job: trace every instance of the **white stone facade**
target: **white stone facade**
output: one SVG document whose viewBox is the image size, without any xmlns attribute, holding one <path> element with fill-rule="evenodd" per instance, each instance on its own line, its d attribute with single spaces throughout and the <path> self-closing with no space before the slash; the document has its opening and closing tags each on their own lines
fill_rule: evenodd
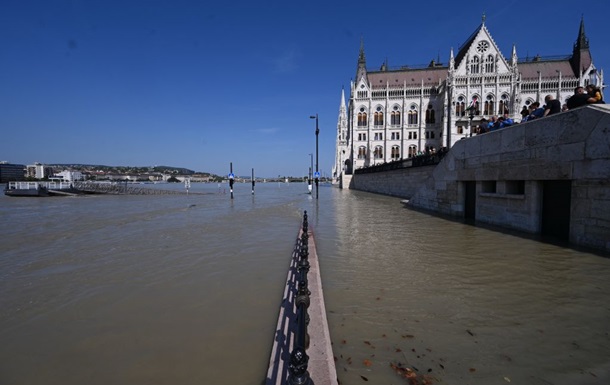
<svg viewBox="0 0 610 385">
<path fill-rule="evenodd" d="M 407 158 L 444 147 L 451 147 L 462 138 L 471 136 L 472 128 L 478 126 L 481 120 L 506 113 L 518 123 L 522 118 L 520 111 L 535 101 L 544 104 L 545 95 L 552 95 L 563 104 L 574 92 L 574 87 L 594 84 L 603 89 L 603 72 L 593 64 L 582 19 L 571 55 L 548 58 L 539 57 L 519 59 L 514 45 L 510 57 L 506 58 L 500 51 L 487 28 L 484 21 L 458 50 L 456 55 L 451 48 L 449 62 L 445 65 L 432 61 L 428 66 L 420 68 L 407 66 L 392 70 L 385 64 L 377 71 L 367 70 L 363 44 L 360 49 L 356 78 L 351 84 L 349 103 L 346 107 L 343 91 L 337 128 L 336 154 L 332 179 L 338 180 L 342 173 L 351 174 L 356 169 Z"/>
</svg>

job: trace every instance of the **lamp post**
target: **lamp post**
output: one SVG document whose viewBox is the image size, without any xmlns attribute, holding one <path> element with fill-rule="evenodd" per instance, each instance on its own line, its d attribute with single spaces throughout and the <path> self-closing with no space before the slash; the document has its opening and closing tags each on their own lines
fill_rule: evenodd
<svg viewBox="0 0 610 385">
<path fill-rule="evenodd" d="M 308 154 L 310 155 L 311 165 L 309 169 L 308 180 L 308 191 L 310 195 L 312 192 L 312 188 L 313 170 L 313 155 L 312 153 Z"/>
<path fill-rule="evenodd" d="M 314 176 L 315 176 L 316 194 L 316 199 L 320 198 L 319 197 L 319 182 L 318 161 L 318 137 L 319 133 L 318 118 L 318 114 L 314 115 L 316 116 L 310 116 L 310 119 L 315 119 L 316 121 L 316 129 L 315 133 L 316 137 L 316 166 L 315 164 L 316 170 Z"/>
<path fill-rule="evenodd" d="M 469 108 L 469 116 L 468 114 L 469 120 L 469 136 L 472 137 L 472 132 L 473 126 L 472 128 L 472 123 L 475 113 L 475 109 L 474 105 Z"/>
</svg>

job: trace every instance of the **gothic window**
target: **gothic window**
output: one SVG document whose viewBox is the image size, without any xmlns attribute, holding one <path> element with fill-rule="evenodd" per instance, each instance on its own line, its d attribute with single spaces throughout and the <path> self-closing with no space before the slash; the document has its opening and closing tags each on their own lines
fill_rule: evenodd
<svg viewBox="0 0 610 385">
<path fill-rule="evenodd" d="M 413 157 L 417 155 L 417 146 L 413 145 L 410 145 L 408 149 L 408 158 Z"/>
<path fill-rule="evenodd" d="M 391 140 L 400 140 L 400 132 L 392 132 L 391 135 Z"/>
<path fill-rule="evenodd" d="M 358 149 L 358 159 L 365 159 L 366 157 L 366 147 L 364 146 L 360 146 Z"/>
<path fill-rule="evenodd" d="M 435 113 L 432 105 L 428 105 L 426 112 L 425 122 L 429 124 L 435 123 Z"/>
<path fill-rule="evenodd" d="M 368 126 L 368 119 L 367 114 L 364 108 L 360 108 L 360 110 L 358 114 L 358 126 L 360 127 L 364 127 Z"/>
<path fill-rule="evenodd" d="M 459 96 L 456 103 L 455 112 L 456 116 L 460 117 L 461 116 L 465 116 L 465 100 L 464 96 Z"/>
<path fill-rule="evenodd" d="M 485 71 L 486 73 L 490 73 L 494 72 L 495 68 L 495 59 L 493 55 L 488 55 L 486 59 L 485 60 Z"/>
<path fill-rule="evenodd" d="M 494 113 L 494 100 L 493 96 L 489 95 L 486 97 L 486 101 L 484 103 L 484 110 L 483 114 L 486 115 L 493 115 Z"/>
<path fill-rule="evenodd" d="M 391 158 L 392 160 L 396 160 L 400 159 L 400 147 L 396 145 L 391 147 Z"/>
<path fill-rule="evenodd" d="M 383 157 L 383 147 L 381 146 L 376 146 L 374 150 L 374 159 L 382 159 Z"/>
<path fill-rule="evenodd" d="M 417 139 L 417 131 L 409 131 L 408 135 L 408 139 L 412 140 Z"/>
<path fill-rule="evenodd" d="M 377 126 L 382 126 L 384 123 L 384 117 L 382 109 L 380 106 L 378 106 L 374 114 L 374 125 Z"/>
<path fill-rule="evenodd" d="M 401 123 L 401 113 L 398 111 L 392 111 L 391 114 L 391 125 L 394 126 L 399 126 Z"/>
<path fill-rule="evenodd" d="M 418 124 L 418 116 L 417 107 L 414 105 L 412 105 L 409 110 L 408 113 L 408 124 L 413 125 Z"/>
<path fill-rule="evenodd" d="M 501 96 L 501 100 L 499 101 L 498 108 L 498 113 L 499 115 L 503 115 L 505 113 L 509 113 L 509 105 L 508 100 L 509 98 L 507 94 L 504 94 Z"/>
<path fill-rule="evenodd" d="M 471 67 L 470 65 L 471 73 L 476 74 L 478 74 L 480 71 L 480 60 L 478 56 L 474 56 L 471 61 Z"/>
<path fill-rule="evenodd" d="M 476 95 L 472 97 L 471 105 L 468 107 L 474 107 L 474 111 L 475 115 L 480 115 L 480 102 L 478 96 L 476 96 Z"/>
<path fill-rule="evenodd" d="M 374 136 L 374 140 L 383 140 L 383 133 L 375 133 Z"/>
</svg>

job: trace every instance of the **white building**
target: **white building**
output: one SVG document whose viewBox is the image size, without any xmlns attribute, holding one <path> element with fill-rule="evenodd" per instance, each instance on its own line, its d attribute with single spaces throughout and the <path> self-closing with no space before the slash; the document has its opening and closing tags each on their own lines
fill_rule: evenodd
<svg viewBox="0 0 610 385">
<path fill-rule="evenodd" d="M 405 66 L 395 69 L 389 68 L 385 62 L 378 71 L 367 69 L 364 47 L 361 43 L 355 80 L 351 84 L 351 93 L 348 105 L 342 92 L 337 130 L 335 163 L 333 167 L 333 180 L 337 180 L 342 174 L 351 174 L 355 169 L 412 157 L 419 153 L 451 146 L 459 140 L 471 134 L 471 128 L 478 126 L 482 118 L 488 119 L 506 112 L 518 123 L 521 119 L 520 110 L 536 101 L 543 105 L 545 96 L 549 94 L 564 103 L 574 92 L 574 87 L 594 84 L 603 89 L 603 72 L 593 65 L 583 19 L 571 54 L 560 57 L 528 57 L 519 59 L 515 45 L 509 57 L 505 57 L 500 51 L 487 28 L 483 17 L 482 23 L 455 52 L 451 48 L 447 65 L 432 61 L 426 66 Z M 467 111 L 469 106 L 473 106 L 473 116 Z"/>
<path fill-rule="evenodd" d="M 73 171 L 65 170 L 61 172 L 56 174 L 55 173 L 55 177 L 60 179 L 65 182 L 72 182 L 77 181 L 84 180 L 84 178 L 83 174 L 79 171 Z"/>
<path fill-rule="evenodd" d="M 53 169 L 50 167 L 45 165 L 38 162 L 36 162 L 32 165 L 26 165 L 26 175 L 28 178 L 32 178 L 41 180 L 50 177 L 53 173 Z"/>
</svg>

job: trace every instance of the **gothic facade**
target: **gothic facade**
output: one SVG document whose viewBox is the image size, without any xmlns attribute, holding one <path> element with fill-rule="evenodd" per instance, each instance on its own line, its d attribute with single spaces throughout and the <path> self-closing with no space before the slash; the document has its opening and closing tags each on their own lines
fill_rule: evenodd
<svg viewBox="0 0 610 385">
<path fill-rule="evenodd" d="M 456 55 L 451 48 L 447 65 L 433 61 L 427 66 L 406 66 L 392 70 L 384 63 L 379 70 L 367 70 L 364 47 L 361 42 L 355 79 L 351 83 L 348 105 L 342 90 L 337 130 L 335 162 L 332 175 L 335 180 L 343 173 L 350 174 L 356 169 L 412 157 L 418 154 L 451 146 L 459 140 L 470 135 L 483 118 L 489 120 L 492 116 L 506 113 L 518 123 L 521 119 L 520 110 L 536 101 L 543 105 L 545 96 L 550 94 L 563 103 L 572 95 L 576 86 L 594 84 L 603 89 L 603 71 L 597 69 L 592 60 L 583 19 L 571 54 L 559 57 L 537 57 L 520 59 L 514 45 L 508 58 L 502 54 L 487 28 L 484 17 L 482 23 L 458 49 Z"/>
</svg>

